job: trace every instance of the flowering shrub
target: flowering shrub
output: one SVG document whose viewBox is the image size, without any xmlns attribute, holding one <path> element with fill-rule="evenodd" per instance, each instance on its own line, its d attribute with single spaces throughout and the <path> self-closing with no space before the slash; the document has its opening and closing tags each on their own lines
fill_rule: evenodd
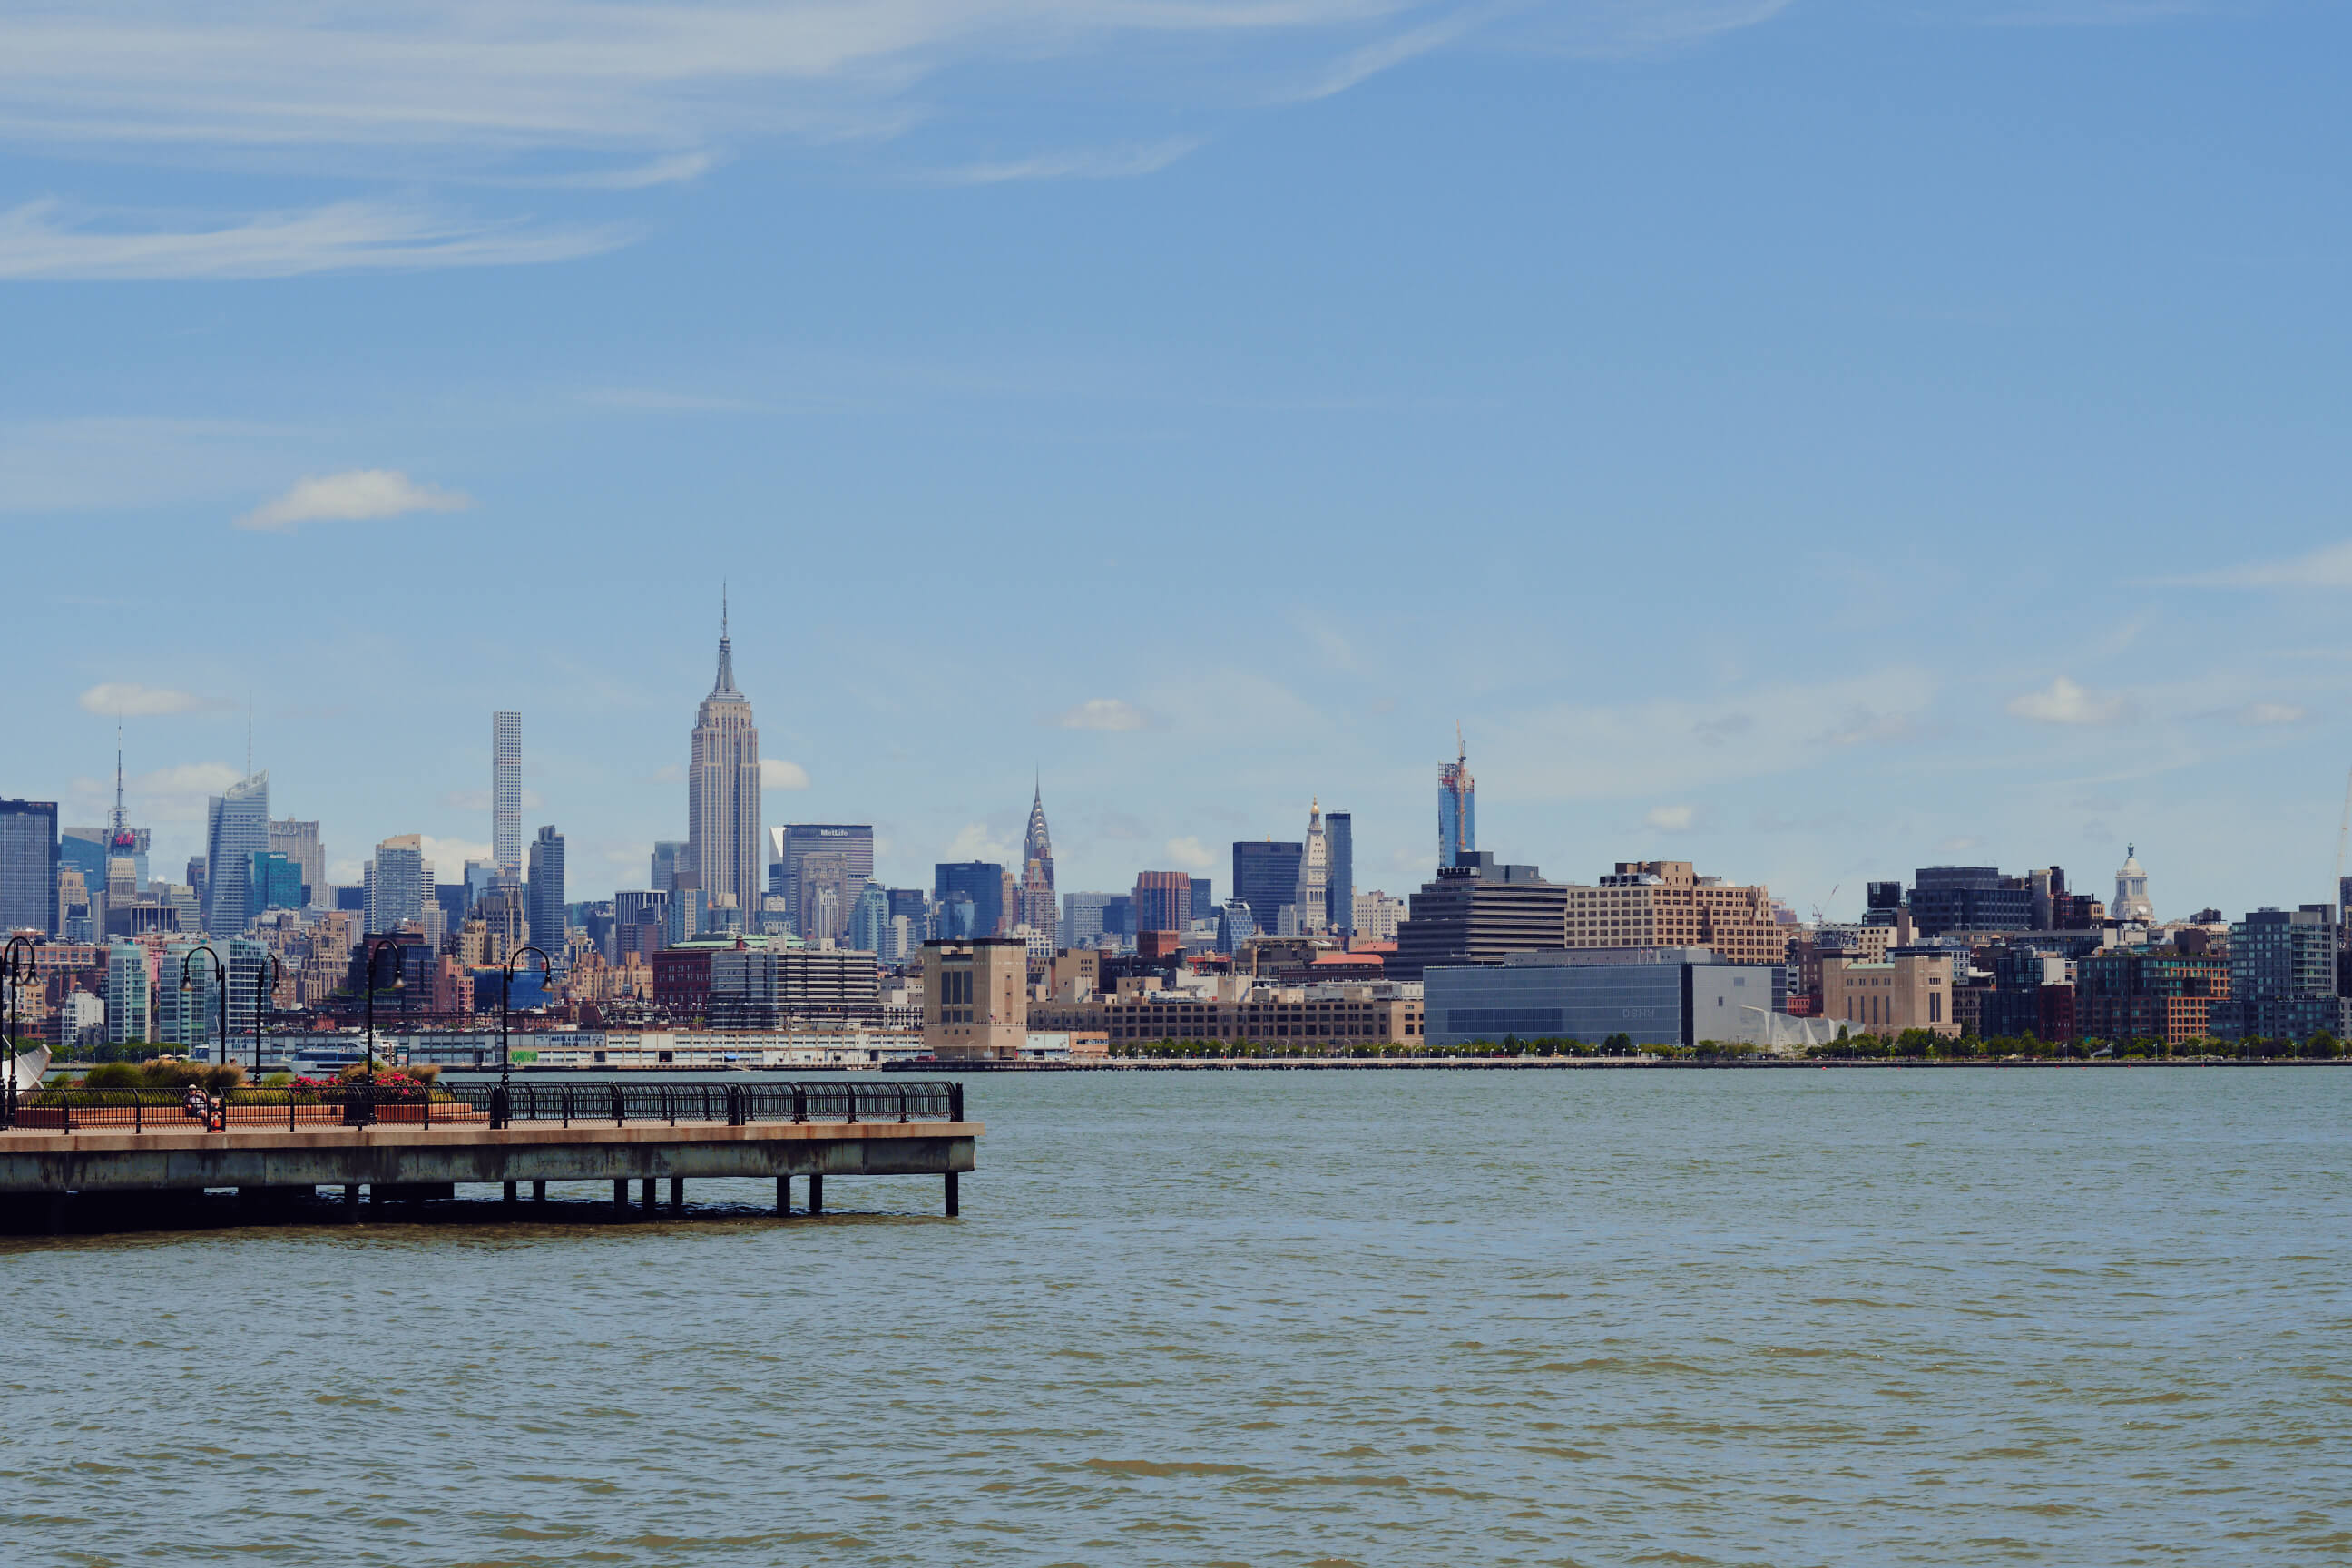
<svg viewBox="0 0 2352 1568">
<path fill-rule="evenodd" d="M 330 1091 L 341 1092 L 373 1083 L 374 1098 L 378 1103 L 422 1102 L 431 1097 L 433 1074 L 394 1068 L 379 1068 L 371 1080 L 363 1066 L 358 1066 L 331 1079 L 295 1077 L 286 1088 L 299 1099 L 314 1099 Z"/>
</svg>

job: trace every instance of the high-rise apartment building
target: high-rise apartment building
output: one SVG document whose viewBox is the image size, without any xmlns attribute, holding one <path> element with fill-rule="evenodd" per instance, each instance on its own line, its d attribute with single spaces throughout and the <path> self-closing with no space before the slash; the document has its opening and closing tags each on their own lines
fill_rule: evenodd
<svg viewBox="0 0 2352 1568">
<path fill-rule="evenodd" d="M 1235 841 L 1232 847 L 1232 895 L 1250 907 L 1257 932 L 1276 934 L 1281 929 L 1281 910 L 1295 907 L 1305 846 L 1301 843 L 1267 841 Z"/>
<path fill-rule="evenodd" d="M 1024 837 L 1023 874 L 1017 890 L 1021 922 L 1051 938 L 1057 930 L 1054 852 L 1042 804 L 1042 783 L 1038 783 L 1033 795 L 1033 805 Z"/>
<path fill-rule="evenodd" d="M 1917 868 L 1908 906 L 1914 929 L 1921 936 L 1937 936 L 1948 932 L 2023 931 L 2034 929 L 2034 889 L 2027 878 L 2002 876 L 1995 867 L 1942 867 Z"/>
<path fill-rule="evenodd" d="M 1561 949 L 1570 889 L 1543 880 L 1537 866 L 1496 864 L 1492 853 L 1471 851 L 1451 867 L 1440 867 L 1435 879 L 1411 896 L 1409 917 L 1399 931 L 1397 951 L 1385 967 L 1388 977 L 1418 981 L 1428 967 L 1501 963 L 1508 954 Z"/>
<path fill-rule="evenodd" d="M 1184 931 L 1192 920 L 1191 900 L 1192 879 L 1187 873 L 1177 871 L 1145 871 L 1139 874 L 1131 893 L 1138 931 Z"/>
<path fill-rule="evenodd" d="M 1075 891 L 1063 895 L 1063 910 L 1058 941 L 1061 947 L 1070 949 L 1091 945 L 1102 935 L 1105 928 L 1105 912 L 1113 896 L 1107 893 L 1089 891 Z"/>
<path fill-rule="evenodd" d="M 879 884 L 869 881 L 859 894 L 849 916 L 847 942 L 851 948 L 874 953 L 884 959 L 890 959 L 891 915 L 889 892 Z"/>
<path fill-rule="evenodd" d="M 1352 937 L 1355 928 L 1352 848 L 1352 814 L 1337 812 L 1325 815 L 1324 823 L 1328 849 L 1328 871 L 1326 891 L 1327 927 L 1345 939 Z"/>
<path fill-rule="evenodd" d="M 2322 1032 L 2341 1036 L 2347 1029 L 2346 1002 L 2337 993 L 2337 935 L 2335 910 L 2326 903 L 2305 905 L 2291 912 L 2270 907 L 2253 911 L 2231 926 L 2229 952 L 2229 998 L 2210 1005 L 2212 1033 L 2221 1037 L 2302 1041 Z"/>
<path fill-rule="evenodd" d="M 299 886 L 309 890 L 308 897 L 314 899 L 324 896 L 327 887 L 323 849 L 318 820 L 274 819 L 268 823 L 268 851 L 282 856 L 296 868 Z"/>
<path fill-rule="evenodd" d="M 1354 938 L 1370 942 L 1389 942 L 1397 940 L 1399 927 L 1406 918 L 1408 904 L 1378 889 L 1355 894 L 1351 901 L 1352 914 L 1350 931 Z"/>
<path fill-rule="evenodd" d="M 499 710 L 492 714 L 492 776 L 491 780 L 492 864 L 509 880 L 522 876 L 524 868 L 521 834 L 521 717 L 518 711 Z"/>
<path fill-rule="evenodd" d="M 1296 890 L 1292 901 L 1297 909 L 1297 929 L 1301 934 L 1321 933 L 1329 925 L 1327 900 L 1329 867 L 1328 849 L 1318 797 L 1311 802 L 1309 822 L 1304 840 Z"/>
<path fill-rule="evenodd" d="M 1727 884 L 1720 878 L 1696 876 L 1691 862 L 1654 861 L 1619 864 L 1595 886 L 1567 885 L 1565 945 L 1572 949 L 1704 946 L 1733 963 L 1785 963 L 1790 930 L 1777 923 L 1767 888 Z"/>
<path fill-rule="evenodd" d="M 558 967 L 564 966 L 567 929 L 567 910 L 565 901 L 565 840 L 551 824 L 541 828 L 529 847 L 527 875 L 527 915 L 531 942 L 545 952 Z"/>
<path fill-rule="evenodd" d="M 419 835 L 404 835 L 381 841 L 364 871 L 365 933 L 370 935 L 387 934 L 399 929 L 405 921 L 422 921 L 426 904 L 434 900 L 432 867 L 424 859 Z"/>
<path fill-rule="evenodd" d="M 1003 868 L 995 862 L 971 861 L 935 864 L 934 898 L 939 905 L 940 935 L 964 941 L 998 935 L 1011 923 L 1005 920 Z M 966 906 L 951 916 L 950 905 Z"/>
<path fill-rule="evenodd" d="M 0 937 L 26 929 L 54 936 L 58 929 L 58 805 L 54 802 L 11 799 L 0 801 Z"/>
<path fill-rule="evenodd" d="M 112 1045 L 148 1040 L 152 1037 L 150 1014 L 155 950 L 147 944 L 127 942 L 111 942 L 107 949 L 106 1008 L 107 1038 Z"/>
<path fill-rule="evenodd" d="M 253 774 L 230 786 L 222 795 L 210 797 L 207 806 L 205 930 L 214 935 L 242 935 L 257 910 L 251 907 L 250 857 L 269 850 L 268 775 L 266 772 Z"/>
<path fill-rule="evenodd" d="M 1442 767 L 1439 784 L 1439 868 L 1454 866 L 1476 848 L 1475 817 L 1475 782 L 1466 765 L 1466 753 L 1457 726 L 1457 760 Z"/>
<path fill-rule="evenodd" d="M 689 846 L 682 841 L 656 841 L 650 857 L 649 883 L 650 890 L 667 893 L 674 889 L 676 874 L 680 868 L 689 867 L 690 863 L 687 858 Z"/>
<path fill-rule="evenodd" d="M 749 700 L 736 688 L 724 606 L 715 687 L 701 703 L 691 737 L 688 775 L 688 862 L 698 874 L 700 889 L 714 900 L 730 900 L 739 910 L 756 907 L 762 889 L 759 736 Z"/>
</svg>

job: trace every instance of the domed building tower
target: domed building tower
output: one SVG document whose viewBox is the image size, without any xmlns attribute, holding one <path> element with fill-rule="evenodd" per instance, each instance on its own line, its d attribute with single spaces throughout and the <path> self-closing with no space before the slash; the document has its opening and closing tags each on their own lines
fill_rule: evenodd
<svg viewBox="0 0 2352 1568">
<path fill-rule="evenodd" d="M 2116 874 L 2115 900 L 2108 912 L 2111 919 L 2137 923 L 2153 923 L 2156 917 L 2147 895 L 2147 875 L 2136 858 L 2136 846 L 2127 843 L 2127 858 Z"/>
</svg>

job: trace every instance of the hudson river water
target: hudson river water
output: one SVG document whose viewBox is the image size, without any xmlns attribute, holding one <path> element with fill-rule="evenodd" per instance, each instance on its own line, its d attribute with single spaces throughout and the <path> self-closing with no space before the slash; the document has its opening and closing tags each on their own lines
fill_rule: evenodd
<svg viewBox="0 0 2352 1568">
<path fill-rule="evenodd" d="M 567 1224 L 387 1224 L 1 1241 L 0 1558 L 11 1563 L 727 1564 L 2278 1563 L 2352 1560 L 2351 1071 L 2035 1070 L 1010 1074 L 966 1080 L 988 1131 L 957 1222 L 940 1219 L 938 1182 L 833 1182 L 822 1221 L 755 1217 L 772 1187 L 692 1185 L 685 1221 L 598 1223 L 585 1185 Z"/>
</svg>

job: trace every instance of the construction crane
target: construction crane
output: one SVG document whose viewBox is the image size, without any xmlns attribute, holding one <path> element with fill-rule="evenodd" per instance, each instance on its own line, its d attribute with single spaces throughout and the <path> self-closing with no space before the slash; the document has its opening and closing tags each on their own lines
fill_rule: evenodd
<svg viewBox="0 0 2352 1568">
<path fill-rule="evenodd" d="M 1816 927 L 1826 923 L 1822 903 L 1817 902 L 1811 907 Z M 1825 902 L 1833 903 L 1842 884 L 1834 885 Z M 2352 809 L 2352 794 L 2347 794 L 2347 809 Z"/>
<path fill-rule="evenodd" d="M 2348 772 L 2346 795 L 2340 826 L 2334 879 L 2329 891 L 2329 900 L 2332 906 L 2341 909 L 2343 901 L 2342 894 L 2347 836 L 2352 836 L 2352 772 Z"/>
</svg>

